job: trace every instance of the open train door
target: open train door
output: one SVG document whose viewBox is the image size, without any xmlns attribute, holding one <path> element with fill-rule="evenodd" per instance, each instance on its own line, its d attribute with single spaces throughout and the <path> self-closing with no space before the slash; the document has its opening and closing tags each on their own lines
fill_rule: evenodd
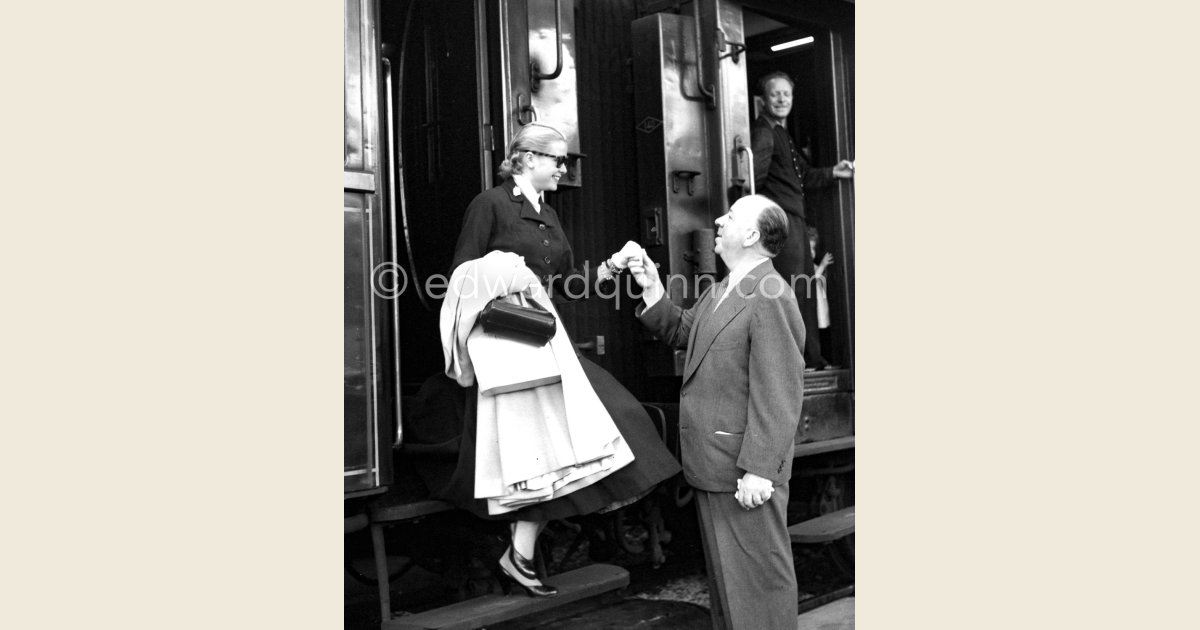
<svg viewBox="0 0 1200 630">
<path fill-rule="evenodd" d="M 796 81 L 797 100 L 789 123 L 798 144 L 806 148 L 814 165 L 830 165 L 853 156 L 853 4 L 842 0 L 783 2 L 776 0 L 698 0 L 689 3 L 649 2 L 646 9 L 654 12 L 633 22 L 635 104 L 638 134 L 639 189 L 642 241 L 666 274 L 692 279 L 720 271 L 709 249 L 714 219 L 725 213 L 733 200 L 751 191 L 750 127 L 756 114 L 754 87 L 759 77 L 776 70 L 786 70 Z M 833 363 L 850 370 L 853 365 L 853 264 L 853 184 L 844 182 L 814 194 L 815 222 L 836 260 L 830 285 Z M 677 283 L 667 287 L 672 299 L 688 304 L 698 296 L 693 286 Z M 659 364 L 656 373 L 679 373 L 669 365 Z M 796 41 L 806 43 L 774 51 L 775 46 Z"/>
<path fill-rule="evenodd" d="M 688 4 L 660 3 L 675 12 L 652 13 L 633 22 L 632 29 L 638 164 L 641 240 L 652 259 L 660 263 L 663 276 L 679 280 L 666 283 L 671 300 L 688 307 L 719 271 L 712 249 L 715 219 L 727 212 L 731 202 L 746 193 L 750 154 L 750 128 L 741 5 L 727 0 L 699 0 Z M 648 352 L 650 375 L 681 375 L 684 353 L 659 347 Z"/>
<path fill-rule="evenodd" d="M 809 226 L 816 228 L 821 242 L 817 252 L 830 252 L 835 262 L 826 273 L 829 308 L 829 327 L 808 333 L 821 335 L 823 354 L 837 369 L 805 373 L 803 417 L 796 441 L 797 464 L 794 473 L 793 496 L 804 496 L 803 505 L 795 506 L 798 518 L 807 519 L 790 527 L 794 542 L 812 543 L 833 542 L 828 548 L 845 573 L 854 573 L 854 443 L 855 439 L 854 380 L 854 278 L 855 274 L 854 191 L 853 180 L 840 180 L 833 186 L 805 192 Z M 744 0 L 744 25 L 752 108 L 759 78 L 779 70 L 793 78 L 793 106 L 786 125 L 794 142 L 814 167 L 830 166 L 843 159 L 854 160 L 854 4 L 845 0 Z"/>
<path fill-rule="evenodd" d="M 392 422 L 390 389 L 382 386 L 390 372 L 388 347 L 387 304 L 372 291 L 373 273 L 384 262 L 385 242 L 381 208 L 382 190 L 379 143 L 378 76 L 375 30 L 377 10 L 374 0 L 344 0 L 344 32 L 344 336 L 344 497 L 349 498 L 377 493 L 390 481 L 389 430 Z"/>
<path fill-rule="evenodd" d="M 444 370 L 438 315 L 464 213 L 474 197 L 494 185 L 506 144 L 522 126 L 535 120 L 556 122 L 567 132 L 570 160 L 561 188 L 582 187 L 583 171 L 577 128 L 575 77 L 575 3 L 571 0 L 479 0 L 448 2 L 436 0 L 371 0 L 380 2 L 378 36 L 382 54 L 382 138 L 389 239 L 394 234 L 391 259 L 408 287 L 391 300 L 403 325 L 393 332 L 402 348 L 399 390 L 412 395 L 427 378 Z"/>
<path fill-rule="evenodd" d="M 788 118 L 788 128 L 796 144 L 813 166 L 830 166 L 843 159 L 854 160 L 854 4 L 845 0 L 744 0 L 745 41 L 752 110 L 759 78 L 777 70 L 787 73 L 794 81 L 792 111 Z M 826 359 L 852 372 L 854 360 L 854 188 L 852 180 L 841 180 L 832 187 L 806 191 L 809 225 L 816 228 L 822 241 L 820 249 L 831 252 L 835 259 L 828 285 L 831 324 L 822 340 L 823 350 L 828 346 Z"/>
<path fill-rule="evenodd" d="M 695 0 L 689 3 L 649 2 L 646 7 L 652 13 L 633 22 L 635 109 L 638 122 L 638 150 L 641 239 L 668 278 L 667 289 L 672 300 L 689 306 L 704 288 L 706 274 L 722 275 L 712 254 L 713 222 L 739 197 L 752 191 L 751 123 L 758 113 L 754 98 L 758 78 L 779 69 L 794 78 L 796 99 L 787 125 L 797 145 L 808 151 L 813 166 L 829 166 L 842 159 L 853 159 L 853 3 L 840 0 Z M 852 571 L 854 415 L 853 344 L 854 282 L 853 183 L 842 181 L 809 197 L 808 212 L 836 262 L 827 274 L 831 324 L 827 331 L 806 331 L 829 336 L 827 355 L 836 368 L 795 375 L 805 390 L 804 412 L 796 437 L 798 491 L 791 495 L 806 504 L 789 511 L 797 521 L 793 539 L 799 542 L 839 540 L 840 557 Z M 684 354 L 653 346 L 646 351 L 651 376 L 681 375 Z"/>
</svg>

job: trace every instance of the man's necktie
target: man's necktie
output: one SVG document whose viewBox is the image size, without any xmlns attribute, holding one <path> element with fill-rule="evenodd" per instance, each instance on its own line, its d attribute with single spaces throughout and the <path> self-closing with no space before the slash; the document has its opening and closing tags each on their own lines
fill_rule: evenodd
<svg viewBox="0 0 1200 630">
<path fill-rule="evenodd" d="M 717 296 L 717 300 L 713 310 L 716 310 L 724 300 L 729 281 L 728 276 L 714 287 L 714 291 Z"/>
</svg>

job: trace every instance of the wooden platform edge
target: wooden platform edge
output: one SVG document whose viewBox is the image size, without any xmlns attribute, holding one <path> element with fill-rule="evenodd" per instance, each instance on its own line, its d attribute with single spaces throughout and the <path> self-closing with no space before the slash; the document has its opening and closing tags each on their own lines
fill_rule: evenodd
<svg viewBox="0 0 1200 630">
<path fill-rule="evenodd" d="M 412 615 L 396 616 L 382 624 L 383 630 L 470 630 L 540 612 L 628 586 L 630 578 L 628 571 L 615 565 L 593 564 L 575 570 L 548 577 L 545 582 L 558 588 L 559 595 L 548 598 L 533 598 L 520 591 L 512 595 L 487 595 L 436 609 Z"/>
<path fill-rule="evenodd" d="M 397 505 L 372 505 L 369 510 L 371 524 L 388 524 L 400 522 L 432 514 L 453 510 L 454 506 L 443 501 L 432 499 L 423 499 L 408 503 L 404 503 Z"/>
<path fill-rule="evenodd" d="M 844 437 L 806 443 L 796 444 L 794 448 L 794 456 L 797 458 L 833 451 L 853 449 L 855 446 L 855 436 Z"/>
<path fill-rule="evenodd" d="M 788 528 L 790 538 L 793 543 L 811 544 L 832 541 L 854 533 L 855 519 L 855 510 L 854 505 L 813 519 L 794 524 Z"/>
</svg>

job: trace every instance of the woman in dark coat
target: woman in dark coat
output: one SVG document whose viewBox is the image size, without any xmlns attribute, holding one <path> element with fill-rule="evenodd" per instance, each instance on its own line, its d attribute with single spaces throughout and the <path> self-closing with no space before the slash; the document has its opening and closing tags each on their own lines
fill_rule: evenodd
<svg viewBox="0 0 1200 630">
<path fill-rule="evenodd" d="M 468 206 L 450 269 L 495 250 L 523 255 L 526 266 L 541 279 L 551 297 L 572 299 L 588 295 L 597 282 L 609 282 L 624 269 L 626 257 L 619 253 L 595 267 L 585 265 L 583 274 L 576 269 L 573 253 L 554 209 L 540 200 L 542 191 L 557 189 L 558 180 L 565 172 L 567 143 L 562 132 L 552 125 L 534 122 L 522 127 L 510 144 L 499 175 L 507 181 L 478 195 Z M 588 379 L 635 456 L 634 461 L 593 484 L 562 497 L 532 505 L 500 517 L 514 519 L 512 544 L 499 561 L 503 572 L 535 596 L 553 595 L 556 591 L 540 582 L 532 569 L 537 537 L 548 520 L 596 512 L 630 503 L 680 471 L 680 465 L 667 450 L 648 415 L 636 398 L 606 371 L 580 355 L 580 362 Z M 449 483 L 441 488 L 431 488 L 435 496 L 486 517 L 486 501 L 474 498 L 475 440 L 476 428 L 474 387 L 465 396 L 464 423 L 457 464 Z"/>
</svg>

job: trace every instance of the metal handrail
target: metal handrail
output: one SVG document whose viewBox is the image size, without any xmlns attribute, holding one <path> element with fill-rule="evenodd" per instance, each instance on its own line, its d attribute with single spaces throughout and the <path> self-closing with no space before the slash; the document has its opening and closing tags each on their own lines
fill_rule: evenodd
<svg viewBox="0 0 1200 630">
<path fill-rule="evenodd" d="M 699 0 L 695 0 L 693 3 L 696 41 L 697 87 L 704 96 L 706 105 L 710 109 L 715 108 L 716 103 L 715 92 L 715 88 L 710 84 L 706 87 L 703 76 L 703 47 L 701 36 Z"/>
<path fill-rule="evenodd" d="M 750 146 L 746 144 L 740 144 L 735 148 L 735 152 L 742 152 L 746 153 L 748 166 L 749 176 L 750 194 L 752 195 L 756 194 L 755 189 L 754 155 Z"/>
<path fill-rule="evenodd" d="M 556 51 L 556 64 L 554 72 L 548 75 L 543 75 L 535 70 L 533 73 L 534 80 L 553 80 L 559 77 L 563 68 L 562 39 L 561 16 L 561 11 L 560 0 L 554 0 L 555 11 Z"/>
</svg>

